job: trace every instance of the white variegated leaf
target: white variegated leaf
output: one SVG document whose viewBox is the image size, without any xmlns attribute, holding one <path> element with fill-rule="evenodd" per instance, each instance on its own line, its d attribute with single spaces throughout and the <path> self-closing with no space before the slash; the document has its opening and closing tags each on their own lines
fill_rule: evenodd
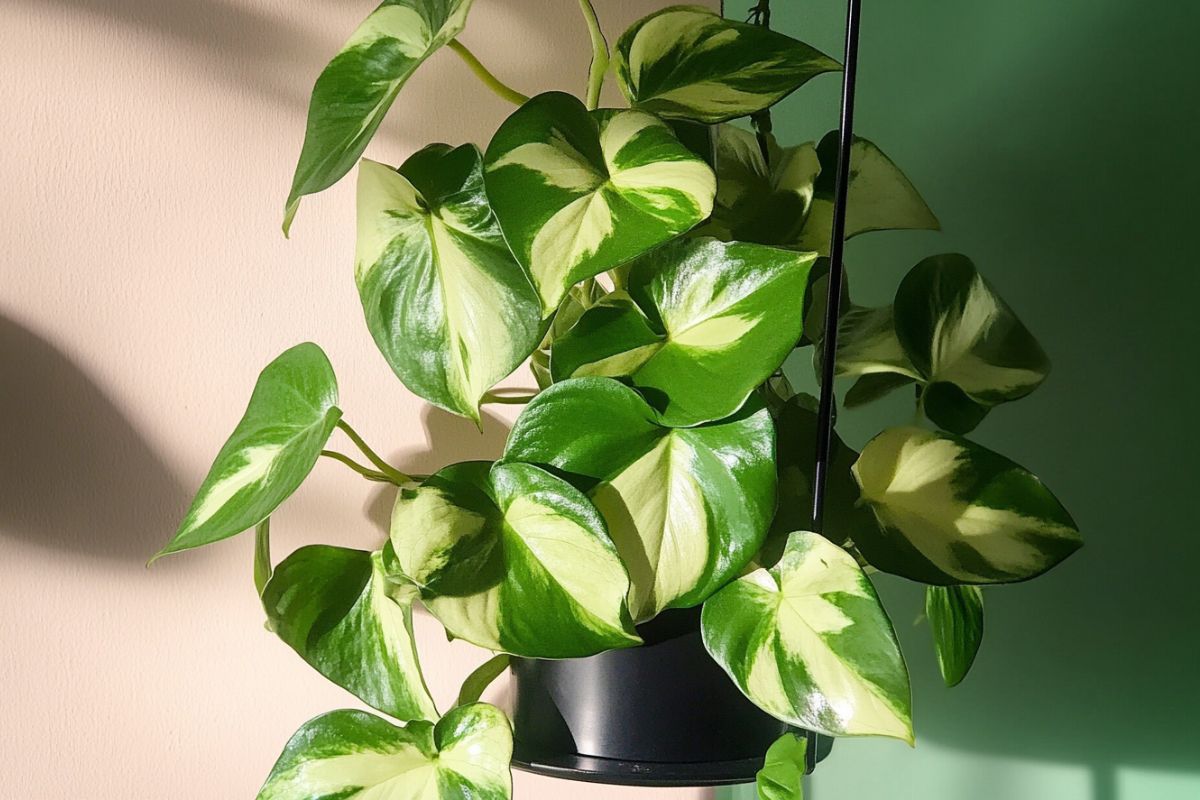
<svg viewBox="0 0 1200 800">
<path fill-rule="evenodd" d="M 815 76 L 840 69 L 837 62 L 804 43 L 765 28 L 726 19 L 708 9 L 695 6 L 674 6 L 653 13 L 633 24 L 617 41 L 613 58 L 619 83 L 630 104 L 664 116 L 714 123 L 755 113 L 772 105 Z"/>
<path fill-rule="evenodd" d="M 956 686 L 965 678 L 973 663 L 982 642 L 984 626 L 984 611 L 982 591 L 978 586 L 951 585 L 926 587 L 926 613 L 932 629 L 936 653 L 940 671 L 947 686 Z"/>
<path fill-rule="evenodd" d="M 529 464 L 470 462 L 446 467 L 417 488 L 401 488 L 392 516 L 390 541 L 398 571 L 419 586 L 424 604 L 452 635 L 486 648 L 519 656 L 560 658 L 579 657 L 639 643 L 625 601 L 630 581 L 599 513 L 587 498 L 567 482 Z"/>
<path fill-rule="evenodd" d="M 1060 503 L 1036 477 L 1004 457 L 958 436 L 911 427 L 887 429 L 867 444 L 852 470 L 863 496 L 880 522 L 881 529 L 864 528 L 854 543 L 874 567 L 922 582 L 937 585 L 1002 583 L 1028 579 L 1045 572 L 1079 548 L 1081 541 L 1074 521 Z"/>
<path fill-rule="evenodd" d="M 487 149 L 484 166 L 487 194 L 514 255 L 529 270 L 547 315 L 554 310 L 571 286 L 625 262 L 651 248 L 686 231 L 710 215 L 716 182 L 711 168 L 681 143 L 663 120 L 642 111 L 587 110 L 577 98 L 554 91 L 532 98 L 503 123 Z"/>
<path fill-rule="evenodd" d="M 289 741 L 257 796 L 257 800 L 470 800 L 509 800 L 512 792 L 510 762 L 513 741 L 510 723 L 502 711 L 483 702 L 457 707 L 436 723 L 416 720 L 401 728 L 360 710 L 338 710 L 318 717 L 305 724 Z"/>
<path fill-rule="evenodd" d="M 297 550 L 277 566 L 261 597 L 273 631 L 324 676 L 348 690 L 368 704 L 400 720 L 437 719 L 438 713 L 421 674 L 412 628 L 412 605 L 416 593 L 414 587 L 395 584 L 386 577 L 380 554 L 323 545 L 311 545 Z"/>
<path fill-rule="evenodd" d="M 540 303 L 527 275 L 510 253 L 484 193 L 480 154 L 474 146 L 431 145 L 411 156 L 398 171 L 365 159 L 360 166 L 358 189 L 358 232 L 356 278 L 369 329 L 386 360 L 408 388 L 435 405 L 478 421 L 480 399 L 496 383 L 511 373 L 535 349 L 542 335 Z"/>
<path fill-rule="evenodd" d="M 878 735 L 912 741 L 911 700 L 907 670 L 893 630 L 870 582 L 852 555 L 815 533 L 797 532 L 790 536 L 780 562 L 775 568 L 754 570 L 721 590 L 704 604 L 701 627 L 707 650 L 755 704 L 778 719 L 812 731 L 835 736 Z"/>
</svg>

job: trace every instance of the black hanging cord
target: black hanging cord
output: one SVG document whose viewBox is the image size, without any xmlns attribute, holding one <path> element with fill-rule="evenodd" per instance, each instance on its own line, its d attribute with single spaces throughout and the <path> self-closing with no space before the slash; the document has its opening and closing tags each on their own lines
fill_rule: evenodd
<svg viewBox="0 0 1200 800">
<path fill-rule="evenodd" d="M 829 472 L 835 408 L 834 380 L 843 278 L 843 256 L 850 163 L 853 135 L 853 118 L 861 5 L 861 0 L 848 0 L 838 153 L 831 238 L 830 242 L 828 286 L 821 367 L 821 389 L 818 413 L 817 441 L 813 491 L 813 531 L 822 532 L 826 489 Z"/>
</svg>

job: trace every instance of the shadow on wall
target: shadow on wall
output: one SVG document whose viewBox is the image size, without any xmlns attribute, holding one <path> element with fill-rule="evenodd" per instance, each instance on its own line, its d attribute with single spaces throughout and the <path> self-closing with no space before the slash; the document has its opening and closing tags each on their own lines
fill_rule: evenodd
<svg viewBox="0 0 1200 800">
<path fill-rule="evenodd" d="M 71 359 L 42 338 L 6 317 L 0 316 L 0 471 L 0 530 L 3 536 L 22 539 L 38 545 L 141 565 L 161 544 L 163 532 L 173 529 L 188 499 L 182 484 L 101 389 Z"/>
</svg>

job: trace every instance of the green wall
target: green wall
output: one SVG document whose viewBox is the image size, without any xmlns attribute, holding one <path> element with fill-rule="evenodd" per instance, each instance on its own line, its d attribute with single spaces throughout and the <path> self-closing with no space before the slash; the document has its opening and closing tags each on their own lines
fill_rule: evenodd
<svg viewBox="0 0 1200 800">
<path fill-rule="evenodd" d="M 1196 411 L 1200 349 L 1195 308 L 1200 282 L 1192 238 L 1200 208 L 1194 193 L 1200 182 L 1197 46 L 1200 4 L 1185 0 L 865 0 L 856 132 L 879 143 L 910 176 L 942 220 L 944 233 L 878 233 L 852 241 L 846 258 L 856 302 L 886 303 L 905 270 L 926 254 L 959 250 L 971 256 L 1042 342 L 1056 364 L 1049 381 L 1030 398 L 993 412 L 974 437 L 1037 472 L 1074 513 L 1087 540 L 1086 548 L 1038 582 L 987 590 L 987 632 L 978 663 L 963 685 L 950 691 L 940 686 L 926 626 L 915 624 L 921 606 L 920 588 L 897 579 L 878 580 L 904 644 L 913 678 L 917 749 L 889 741 L 841 740 L 810 781 L 810 798 L 921 798 L 927 800 L 1196 800 L 1200 795 L 1200 590 L 1194 578 L 1200 559 L 1200 525 L 1191 502 L 1200 495 Z M 774 116 L 783 143 L 811 140 L 835 125 L 839 78 L 827 75 L 788 99 Z M 775 0 L 774 27 L 840 56 L 845 0 Z M 910 418 L 902 397 L 844 417 L 839 430 L 858 446 L 880 426 Z M 726 13 L 739 17 L 751 0 L 730 0 Z M 802 359 L 790 365 L 793 376 L 810 373 Z M 750 799 L 754 792 L 740 788 L 726 796 Z"/>
</svg>

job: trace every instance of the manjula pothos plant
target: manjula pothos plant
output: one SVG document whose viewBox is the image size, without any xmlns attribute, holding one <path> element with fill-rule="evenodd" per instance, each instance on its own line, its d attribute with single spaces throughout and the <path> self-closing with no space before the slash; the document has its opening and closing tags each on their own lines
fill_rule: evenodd
<svg viewBox="0 0 1200 800">
<path fill-rule="evenodd" d="M 761 113 L 837 62 L 793 38 L 696 7 L 667 7 L 636 22 L 609 49 L 589 0 L 580 0 L 594 50 L 584 98 L 552 90 L 529 99 L 496 80 L 458 40 L 473 0 L 387 0 L 365 19 L 317 80 L 284 224 L 286 232 L 303 196 L 326 189 L 358 164 L 356 279 L 369 331 L 403 385 L 432 404 L 478 422 L 485 401 L 526 402 L 499 461 L 456 463 L 418 481 L 381 459 L 342 418 L 334 372 L 320 348 L 308 342 L 286 351 L 263 370 L 246 409 L 162 556 L 256 530 L 255 578 L 271 629 L 320 673 L 401 725 L 359 710 L 332 711 L 305 724 L 287 745 L 259 794 L 262 800 L 371 797 L 509 798 L 512 731 L 505 713 L 478 698 L 511 657 L 572 658 L 640 644 L 636 626 L 665 610 L 700 606 L 706 649 L 750 700 L 782 722 L 833 736 L 880 735 L 912 741 L 909 677 L 893 629 L 867 574 L 876 569 L 927 584 L 927 610 L 946 683 L 963 679 L 983 634 L 980 587 L 1038 576 L 1080 546 L 1073 519 L 1035 476 L 965 437 L 993 407 L 1031 393 L 1047 376 L 1048 360 L 1029 332 L 965 256 L 937 254 L 913 267 L 886 308 L 845 306 L 836 374 L 857 379 L 842 400 L 850 409 L 912 383 L 922 424 L 888 428 L 857 453 L 835 440 L 823 532 L 809 532 L 816 415 L 811 398 L 793 393 L 779 369 L 787 355 L 820 341 L 837 139 L 780 148 L 763 124 L 754 133 L 729 121 Z M 517 105 L 486 146 L 430 144 L 396 168 L 360 158 L 410 74 L 443 45 L 457 52 L 488 86 Z M 272 568 L 268 540 L 269 515 L 298 488 L 322 455 L 397 488 L 388 541 L 375 553 L 328 545 L 303 547 Z M 873 143 L 859 138 L 852 152 L 847 233 L 937 227 L 937 220 L 908 180 Z M 411 621 L 418 602 L 455 637 L 495 653 L 466 682 L 454 708 L 439 712 L 422 678 Z M 759 783 L 764 798 L 797 797 L 804 741 L 787 733 L 771 750 Z M 518 399 L 491 390 L 528 359 L 541 391 Z M 628 108 L 597 108 L 609 61 Z M 337 428 L 362 451 L 370 467 L 325 447 Z"/>
</svg>

